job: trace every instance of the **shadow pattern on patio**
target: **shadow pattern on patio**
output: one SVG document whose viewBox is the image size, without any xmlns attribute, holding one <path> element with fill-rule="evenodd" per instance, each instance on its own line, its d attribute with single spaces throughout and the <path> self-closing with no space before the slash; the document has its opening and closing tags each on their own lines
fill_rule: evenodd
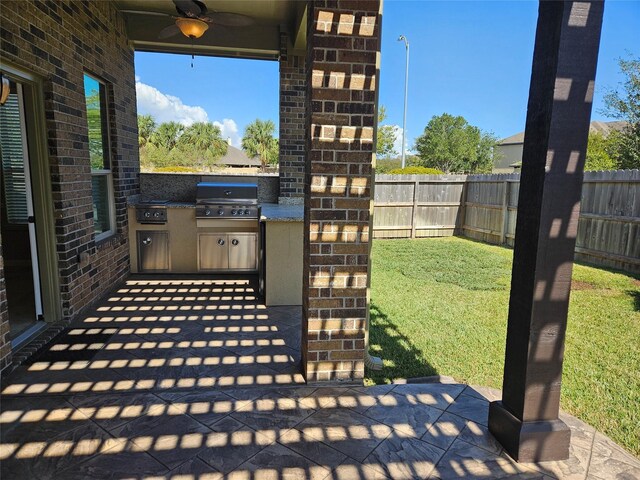
<svg viewBox="0 0 640 480">
<path fill-rule="evenodd" d="M 66 337 L 75 341 L 53 345 L 43 357 L 50 358 L 55 354 L 56 361 L 36 361 L 13 372 L 2 394 L 63 394 L 87 392 L 161 391 L 168 389 L 181 389 L 304 384 L 300 371 L 301 308 L 297 307 L 265 307 L 258 299 L 255 277 L 237 278 L 210 278 L 134 277 L 102 300 L 99 306 L 72 324 Z M 103 343 L 92 342 L 95 337 L 109 338 Z M 82 357 L 89 350 L 91 355 Z"/>
<path fill-rule="evenodd" d="M 37 362 L 17 369 L 4 385 L 0 412 L 0 457 L 2 478 L 85 479 L 93 478 L 198 480 L 213 479 L 282 480 L 287 479 L 534 478 L 640 478 L 640 462 L 593 429 L 569 416 L 562 416 L 572 429 L 572 456 L 568 461 L 539 464 L 518 464 L 509 458 L 487 430 L 488 401 L 500 398 L 498 391 L 452 383 L 399 384 L 370 387 L 313 387 L 304 385 L 299 373 L 300 309 L 296 307 L 266 308 L 258 302 L 252 280 L 210 279 L 159 280 L 135 278 L 113 292 L 99 307 L 73 325 L 69 335 L 110 334 L 104 345 L 79 342 L 55 345 L 57 352 L 94 349 L 98 352 L 88 360 Z"/>
</svg>

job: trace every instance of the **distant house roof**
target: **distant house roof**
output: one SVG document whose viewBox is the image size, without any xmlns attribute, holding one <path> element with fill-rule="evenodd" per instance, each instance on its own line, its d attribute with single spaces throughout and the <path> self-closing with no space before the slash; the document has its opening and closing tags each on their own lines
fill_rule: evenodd
<svg viewBox="0 0 640 480">
<path fill-rule="evenodd" d="M 524 141 L 524 132 L 521 132 L 504 139 L 500 142 L 500 145 L 519 144 L 523 143 Z"/>
<path fill-rule="evenodd" d="M 221 157 L 218 163 L 233 167 L 260 167 L 261 163 L 259 158 L 250 158 L 241 150 L 235 147 L 229 145 L 225 156 Z"/>
<path fill-rule="evenodd" d="M 594 121 L 590 123 L 590 131 L 600 133 L 606 136 L 613 131 L 620 131 L 625 127 L 627 123 L 623 121 L 612 121 L 610 122 Z M 502 140 L 499 144 L 501 145 L 524 144 L 524 132 L 520 132 Z"/>
<path fill-rule="evenodd" d="M 622 121 L 616 121 L 608 122 L 594 121 L 590 123 L 590 132 L 597 132 L 607 136 L 613 131 L 620 131 L 624 129 L 628 122 Z"/>
</svg>

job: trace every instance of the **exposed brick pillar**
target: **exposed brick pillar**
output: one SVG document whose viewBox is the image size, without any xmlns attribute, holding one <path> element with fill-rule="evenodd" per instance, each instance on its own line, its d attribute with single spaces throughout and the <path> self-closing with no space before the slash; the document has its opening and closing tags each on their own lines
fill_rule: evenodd
<svg viewBox="0 0 640 480">
<path fill-rule="evenodd" d="M 280 108 L 279 133 L 280 157 L 279 161 L 280 181 L 280 203 L 302 203 L 304 195 L 305 157 L 305 100 L 307 87 L 306 82 L 305 57 L 287 54 L 286 47 L 286 35 L 284 35 L 285 44 L 280 59 Z"/>
<path fill-rule="evenodd" d="M 306 66 L 308 84 L 306 109 L 307 131 L 307 149 L 305 187 L 305 216 L 303 299 L 303 372 L 308 382 L 362 382 L 364 376 L 365 336 L 368 306 L 369 234 L 376 106 L 376 81 L 380 42 L 381 1 L 325 1 L 309 1 Z"/>
<path fill-rule="evenodd" d="M 491 403 L 488 426 L 512 457 L 522 462 L 568 459 L 570 436 L 569 428 L 558 419 L 564 344 L 584 167 L 603 11 L 603 1 L 557 2 L 540 1 L 527 115 L 510 300 L 502 402 Z"/>
</svg>

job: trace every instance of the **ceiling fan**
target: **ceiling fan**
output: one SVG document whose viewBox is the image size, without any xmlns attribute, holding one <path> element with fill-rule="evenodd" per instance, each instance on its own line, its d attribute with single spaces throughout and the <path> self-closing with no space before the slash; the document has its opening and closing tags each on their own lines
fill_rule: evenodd
<svg viewBox="0 0 640 480">
<path fill-rule="evenodd" d="M 254 19 L 248 16 L 229 12 L 209 11 L 204 3 L 198 0 L 173 0 L 178 16 L 160 12 L 155 12 L 131 10 L 122 10 L 123 13 L 146 15 L 164 16 L 173 18 L 175 23 L 164 28 L 158 34 L 158 39 L 165 39 L 181 33 L 186 37 L 192 40 L 199 38 L 206 32 L 211 24 L 229 27 L 245 27 L 254 24 Z"/>
</svg>

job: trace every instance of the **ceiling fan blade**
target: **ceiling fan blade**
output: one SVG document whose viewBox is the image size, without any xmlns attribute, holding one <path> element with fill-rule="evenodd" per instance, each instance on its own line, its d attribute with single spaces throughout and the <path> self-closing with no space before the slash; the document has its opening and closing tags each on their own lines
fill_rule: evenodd
<svg viewBox="0 0 640 480">
<path fill-rule="evenodd" d="M 173 4 L 174 3 L 179 14 L 194 18 L 206 12 L 206 7 L 203 3 L 196 0 L 173 0 Z"/>
<path fill-rule="evenodd" d="M 119 12 L 126 14 L 134 14 L 138 15 L 155 16 L 172 17 L 174 16 L 166 13 L 149 11 L 127 10 L 122 10 Z"/>
<path fill-rule="evenodd" d="M 159 33 L 157 38 L 160 39 L 165 39 L 171 37 L 180 33 L 180 30 L 177 25 L 173 24 L 162 29 Z"/>
<path fill-rule="evenodd" d="M 211 12 L 207 17 L 211 23 L 225 26 L 236 27 L 244 27 L 252 25 L 255 23 L 255 20 L 251 17 L 245 15 L 227 12 Z"/>
</svg>

